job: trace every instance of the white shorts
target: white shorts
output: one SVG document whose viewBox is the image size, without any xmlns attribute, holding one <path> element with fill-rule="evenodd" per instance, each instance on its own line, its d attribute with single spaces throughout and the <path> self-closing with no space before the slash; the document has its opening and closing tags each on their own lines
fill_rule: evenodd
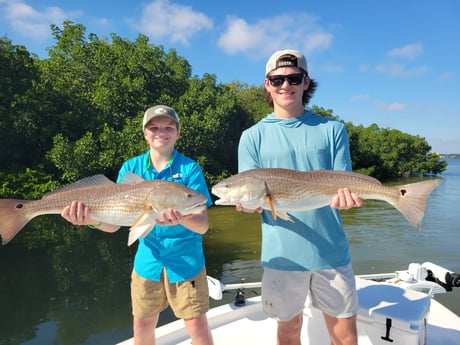
<svg viewBox="0 0 460 345">
<path fill-rule="evenodd" d="M 358 311 L 359 307 L 356 290 L 355 276 L 351 264 L 331 269 L 316 271 L 286 271 L 276 270 L 265 267 L 262 280 L 262 298 L 264 310 L 270 317 L 280 321 L 288 321 L 301 312 L 304 308 L 306 299 L 309 292 L 311 301 L 313 306 L 332 317 L 341 318 L 347 318 L 355 315 Z"/>
</svg>

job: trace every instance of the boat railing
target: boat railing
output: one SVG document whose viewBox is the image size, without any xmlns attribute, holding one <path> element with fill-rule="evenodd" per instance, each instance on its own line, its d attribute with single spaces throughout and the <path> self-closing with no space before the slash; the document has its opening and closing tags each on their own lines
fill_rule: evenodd
<svg viewBox="0 0 460 345">
<path fill-rule="evenodd" d="M 410 263 L 407 270 L 396 271 L 392 273 L 363 274 L 357 275 L 358 278 L 377 281 L 382 281 L 408 289 L 420 291 L 431 296 L 435 294 L 444 293 L 452 290 L 453 287 L 460 287 L 460 274 L 451 271 L 445 268 L 430 262 L 426 262 L 422 264 L 416 263 Z M 244 292 L 242 290 L 252 288 L 261 288 L 261 282 L 246 282 L 225 284 L 215 278 L 208 276 L 208 284 L 210 297 L 216 300 L 222 300 L 224 291 L 237 291 L 237 296 L 234 300 L 243 300 Z"/>
</svg>

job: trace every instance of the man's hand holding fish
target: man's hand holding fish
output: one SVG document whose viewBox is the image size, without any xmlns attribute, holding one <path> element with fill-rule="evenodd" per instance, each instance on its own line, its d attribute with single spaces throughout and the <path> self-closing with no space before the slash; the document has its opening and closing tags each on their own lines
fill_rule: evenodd
<svg viewBox="0 0 460 345">
<path fill-rule="evenodd" d="M 363 204 L 363 199 L 359 197 L 356 193 L 352 193 L 348 188 L 339 188 L 336 194 L 331 201 L 330 207 L 341 210 L 346 210 L 350 209 L 354 207 L 361 207 Z"/>
</svg>

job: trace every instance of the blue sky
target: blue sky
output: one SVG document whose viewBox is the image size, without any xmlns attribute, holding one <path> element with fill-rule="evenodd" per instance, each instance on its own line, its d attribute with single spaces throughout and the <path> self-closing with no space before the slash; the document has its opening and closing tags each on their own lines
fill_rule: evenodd
<svg viewBox="0 0 460 345">
<path fill-rule="evenodd" d="M 301 50 L 307 57 L 310 76 L 320 84 L 310 104 L 330 109 L 344 120 L 367 126 L 374 123 L 383 128 L 397 129 L 410 134 L 423 136 L 437 153 L 460 153 L 460 82 L 460 0 L 387 0 L 275 1 L 270 0 L 194 1 L 177 0 L 113 1 L 0 0 L 0 36 L 7 36 L 14 44 L 23 45 L 41 58 L 47 58 L 46 48 L 55 43 L 51 36 L 49 26 L 55 24 L 62 28 L 62 21 L 68 20 L 85 25 L 88 33 L 94 33 L 101 38 L 113 33 L 132 41 L 141 33 L 149 37 L 152 44 L 164 46 L 166 50 L 173 48 L 192 65 L 194 75 L 215 74 L 219 82 L 239 81 L 251 85 L 262 85 L 266 60 L 276 50 L 290 48 Z"/>
</svg>

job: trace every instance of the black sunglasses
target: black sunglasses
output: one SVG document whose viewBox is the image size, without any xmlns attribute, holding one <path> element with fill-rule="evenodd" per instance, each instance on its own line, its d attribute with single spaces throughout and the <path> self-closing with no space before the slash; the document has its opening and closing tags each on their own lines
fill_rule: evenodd
<svg viewBox="0 0 460 345">
<path fill-rule="evenodd" d="M 268 76 L 267 78 L 270 82 L 272 86 L 277 87 L 281 86 L 284 82 L 286 79 L 290 85 L 299 85 L 306 76 L 306 74 L 304 73 L 295 73 L 297 74 L 282 75 L 278 75 Z"/>
</svg>

